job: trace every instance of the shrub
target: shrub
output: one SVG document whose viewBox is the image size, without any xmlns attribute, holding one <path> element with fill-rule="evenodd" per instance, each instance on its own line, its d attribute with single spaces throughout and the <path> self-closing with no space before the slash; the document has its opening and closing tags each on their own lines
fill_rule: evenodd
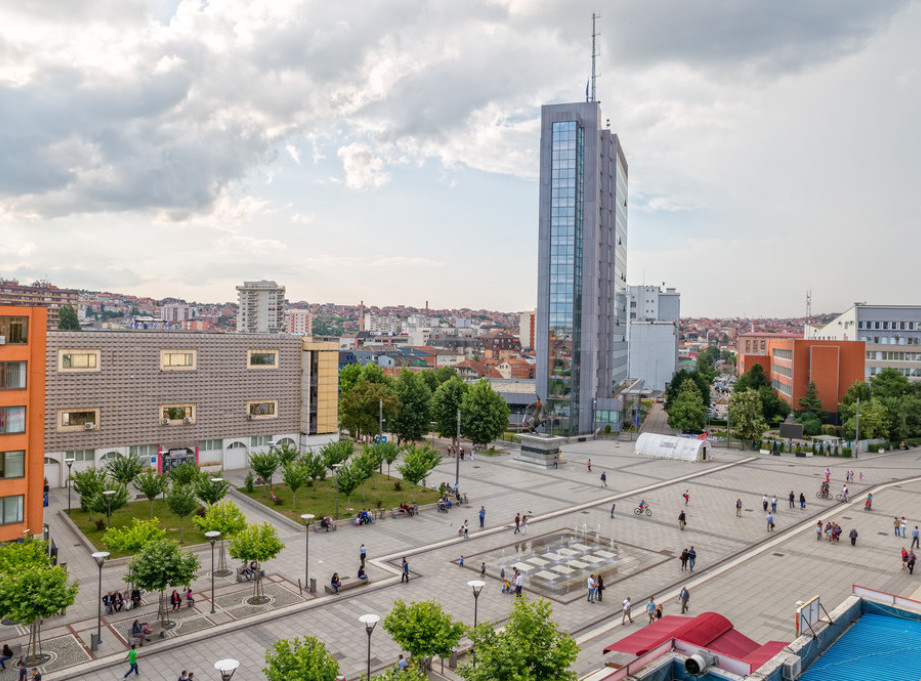
<svg viewBox="0 0 921 681">
<path fill-rule="evenodd" d="M 442 481 L 439 485 L 439 495 L 443 496 L 446 492 L 446 483 Z"/>
<path fill-rule="evenodd" d="M 244 481 L 244 490 L 249 493 L 252 493 L 254 490 L 254 479 L 251 472 L 247 474 L 247 475 Z"/>
<path fill-rule="evenodd" d="M 201 518 L 204 518 L 206 514 L 206 510 L 204 506 L 200 506 L 195 510 L 194 515 Z"/>
<path fill-rule="evenodd" d="M 604 428 L 605 435 L 606 434 L 610 434 L 611 432 L 611 426 L 610 424 L 606 424 Z"/>
</svg>

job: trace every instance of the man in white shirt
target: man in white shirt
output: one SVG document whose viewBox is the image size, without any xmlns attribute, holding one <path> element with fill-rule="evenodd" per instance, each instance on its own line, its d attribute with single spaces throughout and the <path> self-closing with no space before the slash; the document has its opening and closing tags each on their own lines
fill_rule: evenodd
<svg viewBox="0 0 921 681">
<path fill-rule="evenodd" d="M 630 623 L 633 623 L 632 612 L 631 613 L 632 604 L 629 596 L 623 600 L 623 606 L 622 625 L 626 624 L 626 620 L 629 618 Z"/>
<path fill-rule="evenodd" d="M 516 597 L 521 597 L 522 593 L 523 583 L 523 576 L 521 572 L 517 572 L 515 579 L 515 585 Z"/>
<path fill-rule="evenodd" d="M 595 600 L 595 583 L 594 576 L 590 575 L 587 579 L 587 588 L 588 590 L 587 601 L 593 603 Z"/>
</svg>

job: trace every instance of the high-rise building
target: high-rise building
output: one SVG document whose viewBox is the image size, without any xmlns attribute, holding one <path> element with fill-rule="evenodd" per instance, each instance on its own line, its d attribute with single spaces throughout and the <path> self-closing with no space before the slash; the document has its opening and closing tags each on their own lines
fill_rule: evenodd
<svg viewBox="0 0 921 681">
<path fill-rule="evenodd" d="M 536 311 L 522 312 L 519 321 L 519 335 L 521 347 L 533 350 L 535 343 L 535 333 Z"/>
<path fill-rule="evenodd" d="M 292 334 L 303 335 L 311 335 L 312 323 L 312 315 L 308 309 L 299 308 L 289 309 L 286 313 L 286 318 L 287 332 Z"/>
<path fill-rule="evenodd" d="M 680 294 L 673 288 L 663 289 L 656 285 L 628 286 L 628 319 L 627 334 L 629 350 L 629 374 L 631 378 L 642 380 L 644 389 L 663 391 L 677 370 L 678 360 L 680 309 Z"/>
<path fill-rule="evenodd" d="M 59 311 L 62 306 L 70 306 L 76 312 L 79 306 L 79 295 L 77 290 L 59 288 L 45 281 L 37 281 L 30 285 L 23 285 L 14 280 L 0 280 L 0 305 L 31 305 L 42 306 L 48 309 L 47 320 L 48 328 L 57 329 L 59 321 Z"/>
<path fill-rule="evenodd" d="M 606 401 L 613 397 L 616 384 L 628 375 L 626 332 L 627 164 L 619 138 L 604 124 L 598 101 L 542 106 L 540 169 L 538 302 L 536 327 L 537 393 L 553 417 L 554 430 L 572 433 L 587 433 L 599 425 L 596 411 L 606 414 L 604 421 L 620 421 L 620 416 Z"/>
<path fill-rule="evenodd" d="M 680 322 L 680 295 L 675 288 L 662 288 L 657 285 L 638 285 L 629 287 L 629 321 Z"/>
<path fill-rule="evenodd" d="M 285 287 L 279 286 L 273 281 L 263 280 L 259 281 L 246 281 L 243 286 L 236 287 L 238 292 L 237 333 L 280 333 L 285 331 Z"/>
</svg>

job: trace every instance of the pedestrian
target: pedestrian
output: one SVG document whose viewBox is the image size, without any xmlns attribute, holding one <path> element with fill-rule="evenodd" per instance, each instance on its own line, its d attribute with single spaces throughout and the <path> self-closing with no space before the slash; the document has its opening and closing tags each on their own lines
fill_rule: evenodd
<svg viewBox="0 0 921 681">
<path fill-rule="evenodd" d="M 842 499 L 843 503 L 848 501 L 848 489 L 847 484 L 844 484 L 842 488 Z"/>
<path fill-rule="evenodd" d="M 614 515 L 616 507 L 616 503 L 612 503 L 610 511 L 610 517 L 614 519 Z"/>
<path fill-rule="evenodd" d="M 682 531 L 685 529 L 686 523 L 686 515 L 684 511 L 682 510 L 679 514 L 678 519 L 679 523 L 679 527 Z"/>
<path fill-rule="evenodd" d="M 485 510 L 485 506 L 481 506 L 481 508 L 479 511 L 479 525 L 481 529 L 484 527 L 485 516 L 486 514 Z"/>
<path fill-rule="evenodd" d="M 459 567 L 463 568 L 464 564 L 464 556 L 465 555 L 461 554 L 459 560 Z"/>
<path fill-rule="evenodd" d="M 650 597 L 646 605 L 647 615 L 648 613 L 649 623 L 655 622 L 656 617 L 656 609 L 657 607 L 654 601 L 653 597 Z"/>
<path fill-rule="evenodd" d="M 194 672 L 189 672 L 188 677 L 188 681 L 194 681 Z"/>
<path fill-rule="evenodd" d="M 465 518 L 465 520 L 462 527 L 464 540 L 465 539 L 469 539 L 469 527 L 468 522 Z"/>
<path fill-rule="evenodd" d="M 689 491 L 687 488 L 683 493 L 682 495 L 685 501 L 685 505 L 688 505 L 689 501 Z"/>
<path fill-rule="evenodd" d="M 776 514 L 778 501 L 776 495 L 773 495 L 771 501 L 771 510 L 772 514 Z"/>
<path fill-rule="evenodd" d="M 605 588 L 603 581 L 603 577 L 599 574 L 596 579 L 595 591 L 596 593 L 596 600 L 600 602 L 603 600 L 603 592 Z"/>
<path fill-rule="evenodd" d="M 31 681 L 41 681 L 42 677 L 42 675 L 36 667 L 33 667 L 32 670 Z"/>
<path fill-rule="evenodd" d="M 763 511 L 766 513 L 768 509 L 769 501 L 767 494 L 766 493 L 763 497 L 762 501 L 763 505 Z"/>
<path fill-rule="evenodd" d="M 13 658 L 13 652 L 8 644 L 3 644 L 2 655 L 0 655 L 0 670 L 6 670 L 5 662 Z"/>
<path fill-rule="evenodd" d="M 408 662 L 407 662 L 401 653 L 398 657 L 397 665 L 397 669 L 402 672 L 406 670 L 408 666 Z"/>
<path fill-rule="evenodd" d="M 687 569 L 687 565 L 689 556 L 688 548 L 684 548 L 679 556 L 681 566 L 681 570 L 684 571 Z"/>
<path fill-rule="evenodd" d="M 689 607 L 688 605 L 690 594 L 687 586 L 683 586 L 679 594 L 679 599 L 681 603 L 681 613 L 683 614 L 687 611 Z"/>
<path fill-rule="evenodd" d="M 852 529 L 849 534 L 850 539 L 852 546 L 855 546 L 858 535 L 858 533 L 856 529 Z"/>
<path fill-rule="evenodd" d="M 553 463 L 553 468 L 556 469 L 558 468 L 559 462 L 559 456 L 554 456 Z"/>
<path fill-rule="evenodd" d="M 475 445 L 472 445 L 470 452 L 470 460 L 473 461 L 475 460 Z"/>
<path fill-rule="evenodd" d="M 774 519 L 773 514 L 769 512 L 766 516 L 767 528 L 766 530 L 770 532 L 774 530 Z"/>
<path fill-rule="evenodd" d="M 26 681 L 27 673 L 26 665 L 21 659 L 18 663 L 18 681 Z"/>
<path fill-rule="evenodd" d="M 606 474 L 603 470 L 600 477 L 602 487 L 607 487 L 606 479 Z"/>
<path fill-rule="evenodd" d="M 631 599 L 629 596 L 624 599 L 622 607 L 622 625 L 626 625 L 626 620 L 629 619 L 630 623 L 633 624 L 632 611 L 631 613 L 632 606 Z"/>
<path fill-rule="evenodd" d="M 795 495 L 793 490 L 791 490 L 789 494 L 789 508 L 794 510 L 795 506 Z"/>
<path fill-rule="evenodd" d="M 591 467 L 592 465 L 590 457 L 587 462 L 587 467 L 589 474 L 591 471 Z"/>
<path fill-rule="evenodd" d="M 906 518 L 902 515 L 900 522 L 900 527 L 901 537 L 905 539 L 907 532 L 907 527 L 908 523 Z"/>
<path fill-rule="evenodd" d="M 523 580 L 523 576 L 520 571 L 516 570 L 515 585 L 515 591 L 516 597 L 522 597 Z"/>
<path fill-rule="evenodd" d="M 742 502 L 740 498 L 737 498 L 736 504 L 735 505 L 736 511 L 736 515 L 737 517 L 741 517 L 742 507 Z"/>
<path fill-rule="evenodd" d="M 894 535 L 898 537 L 900 536 L 900 522 L 897 516 L 895 516 L 893 521 Z"/>
<path fill-rule="evenodd" d="M 696 562 L 697 555 L 696 551 L 692 545 L 688 551 L 688 557 L 689 569 L 693 573 Z"/>
<path fill-rule="evenodd" d="M 178 681 L 188 681 L 187 672 L 186 670 L 182 670 L 180 675 L 178 679 Z"/>
<path fill-rule="evenodd" d="M 916 557 L 913 551 L 909 551 L 908 559 L 906 564 L 909 572 L 909 574 L 913 574 L 913 570 L 915 565 Z"/>
<path fill-rule="evenodd" d="M 913 540 L 910 548 L 919 548 L 919 537 L 921 537 L 919 534 L 919 528 L 916 524 L 912 530 L 912 534 Z"/>
<path fill-rule="evenodd" d="M 520 513 L 517 513 L 514 520 L 515 524 L 515 528 L 513 534 L 515 534 L 520 533 L 521 529 L 520 527 L 521 525 L 521 517 Z"/>
<path fill-rule="evenodd" d="M 806 500 L 805 496 L 803 492 L 801 492 L 799 496 L 800 505 L 800 509 L 804 511 L 806 506 Z"/>
<path fill-rule="evenodd" d="M 409 568 L 407 560 L 404 556 L 402 559 L 402 566 L 401 583 L 408 583 L 409 579 Z"/>
<path fill-rule="evenodd" d="M 486 565 L 484 560 L 482 563 L 481 561 L 480 571 L 480 575 L 481 577 L 485 577 L 486 573 Z"/>
<path fill-rule="evenodd" d="M 522 517 L 521 528 L 521 533 L 525 533 L 527 529 L 527 524 L 529 516 L 525 513 Z"/>
<path fill-rule="evenodd" d="M 137 660 L 136 644 L 132 644 L 131 648 L 128 652 L 127 656 L 127 660 L 129 663 L 129 668 L 123 677 L 123 679 L 127 679 L 133 671 L 137 675 L 139 675 Z M 37 672 L 37 670 L 33 670 L 33 672 Z M 33 679 L 35 678 L 33 673 Z"/>
<path fill-rule="evenodd" d="M 595 603 L 595 584 L 594 575 L 590 575 L 587 579 L 587 601 L 591 603 Z"/>
<path fill-rule="evenodd" d="M 657 603 L 656 606 L 655 614 L 656 620 L 658 620 L 662 619 L 663 615 L 663 607 L 661 603 Z"/>
<path fill-rule="evenodd" d="M 366 566 L 365 565 L 366 557 L 367 550 L 365 545 L 361 544 L 359 552 L 360 554 L 360 562 L 362 567 Z"/>
<path fill-rule="evenodd" d="M 907 568 L 907 563 L 909 555 L 908 551 L 904 547 L 901 551 L 901 555 L 902 567 L 903 570 Z"/>
<path fill-rule="evenodd" d="M 825 474 L 826 482 L 829 482 L 830 480 L 831 470 L 828 468 L 825 469 Z"/>
<path fill-rule="evenodd" d="M 817 537 L 816 535 L 817 540 L 821 541 L 823 534 L 823 526 L 821 520 L 818 520 L 816 529 Z"/>
<path fill-rule="evenodd" d="M 464 459 L 465 452 L 463 447 L 461 446 L 459 450 L 459 456 L 461 461 L 465 460 Z"/>
</svg>

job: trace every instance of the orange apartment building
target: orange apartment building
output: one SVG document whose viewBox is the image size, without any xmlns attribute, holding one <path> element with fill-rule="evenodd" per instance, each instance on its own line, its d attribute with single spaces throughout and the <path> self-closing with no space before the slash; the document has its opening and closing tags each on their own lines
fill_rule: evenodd
<svg viewBox="0 0 921 681">
<path fill-rule="evenodd" d="M 44 431 L 45 366 L 46 336 L 48 308 L 40 307 L 0 305 L 0 541 L 18 540 L 24 536 L 41 534 L 43 526 Z"/>
</svg>

